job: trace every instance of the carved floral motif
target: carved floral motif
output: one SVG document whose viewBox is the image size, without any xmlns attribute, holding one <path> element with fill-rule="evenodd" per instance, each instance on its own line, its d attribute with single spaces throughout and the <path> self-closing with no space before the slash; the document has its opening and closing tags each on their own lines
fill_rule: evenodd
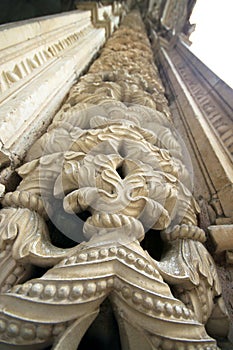
<svg viewBox="0 0 233 350">
<path fill-rule="evenodd" d="M 131 13 L 125 19 L 121 27 L 107 44 L 99 58 L 92 66 L 88 74 L 73 87 L 65 103 L 54 119 L 46 134 L 39 139 L 27 154 L 26 163 L 17 170 L 22 180 L 15 192 L 6 194 L 2 201 L 0 237 L 1 256 L 5 274 L 1 279 L 2 291 L 0 302 L 0 339 L 1 343 L 43 349 L 50 345 L 55 349 L 76 349 L 82 337 L 97 315 L 100 305 L 107 297 L 111 300 L 119 325 L 123 349 L 152 349 L 217 349 L 216 342 L 206 332 L 204 327 L 215 309 L 221 310 L 221 321 L 227 322 L 227 315 L 221 302 L 221 290 L 213 260 L 204 246 L 205 234 L 197 225 L 197 214 L 199 209 L 191 193 L 192 186 L 184 151 L 178 136 L 169 121 L 170 115 L 157 70 L 152 61 L 152 53 L 138 13 Z M 72 248 L 58 248 L 51 243 L 50 234 L 45 221 L 57 214 L 55 205 L 58 201 L 63 207 L 63 212 L 67 215 L 89 212 L 89 217 L 85 220 L 83 228 L 75 227 L 76 233 L 82 229 L 86 240 Z M 160 261 L 155 260 L 141 247 L 140 242 L 151 228 L 165 241 L 165 249 Z M 30 272 L 34 265 L 50 268 L 42 277 L 33 278 Z M 218 327 L 209 326 L 208 331 L 217 334 Z"/>
</svg>

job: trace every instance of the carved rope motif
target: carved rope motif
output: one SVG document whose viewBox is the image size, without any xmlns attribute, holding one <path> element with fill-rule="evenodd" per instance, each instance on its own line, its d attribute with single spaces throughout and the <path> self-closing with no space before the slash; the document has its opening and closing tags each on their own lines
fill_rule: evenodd
<svg viewBox="0 0 233 350">
<path fill-rule="evenodd" d="M 0 300 L 0 341 L 4 344 L 23 346 L 30 345 L 35 349 L 43 349 L 50 345 L 55 349 L 76 349 L 82 337 L 98 313 L 100 304 L 108 297 L 113 305 L 119 324 L 123 348 L 135 349 L 134 337 L 137 337 L 138 348 L 151 349 L 217 349 L 216 342 L 206 332 L 204 327 L 214 310 L 221 309 L 221 322 L 227 317 L 221 299 L 221 289 L 213 261 L 204 246 L 205 234 L 197 225 L 198 208 L 191 193 L 190 175 L 184 163 L 184 154 L 178 138 L 169 121 L 171 117 L 146 34 L 138 13 L 133 12 L 127 16 L 121 26 L 107 43 L 101 54 L 84 77 L 72 88 L 67 100 L 54 119 L 46 134 L 41 137 L 30 150 L 25 164 L 17 170 L 22 180 L 15 192 L 7 193 L 2 201 L 0 237 L 2 270 L 7 272 L 1 276 L 2 293 Z M 56 203 L 62 203 L 66 215 L 90 212 L 83 226 L 83 243 L 69 249 L 54 247 L 45 220 L 58 216 Z M 161 235 L 166 245 L 166 249 L 160 261 L 153 259 L 139 244 L 151 227 L 156 235 Z M 32 278 L 31 269 L 35 266 L 51 267 L 41 278 Z M 217 327 L 212 323 L 207 330 L 217 333 Z M 75 226 L 74 232 L 78 235 L 80 228 Z"/>
</svg>

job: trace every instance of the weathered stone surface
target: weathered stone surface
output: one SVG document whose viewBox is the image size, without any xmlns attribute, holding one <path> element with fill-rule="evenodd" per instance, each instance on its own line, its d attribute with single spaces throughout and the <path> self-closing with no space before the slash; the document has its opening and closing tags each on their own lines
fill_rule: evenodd
<svg viewBox="0 0 233 350">
<path fill-rule="evenodd" d="M 233 172 L 232 162 L 228 150 L 224 147 L 223 143 L 216 134 L 205 113 L 205 109 L 214 115 L 214 110 L 209 110 L 208 104 L 204 103 L 205 99 L 214 97 L 207 97 L 208 89 L 199 94 L 199 89 L 204 90 L 206 85 L 202 83 L 199 73 L 194 74 L 192 70 L 185 60 L 184 56 L 179 53 L 178 49 L 167 50 L 166 48 L 161 48 L 160 55 L 160 59 L 166 79 L 168 79 L 167 83 L 171 88 L 176 99 L 174 104 L 177 104 L 180 111 L 180 115 L 192 149 L 192 157 L 197 159 L 197 163 L 200 167 L 202 175 L 208 189 L 210 198 L 209 202 L 216 213 L 216 219 L 225 217 L 231 224 L 232 220 L 233 206 L 232 202 L 233 190 L 232 184 Z M 217 109 L 222 108 L 222 104 L 215 99 L 215 104 Z M 222 113 L 221 118 L 228 120 L 225 124 L 229 122 L 229 116 Z M 198 100 L 198 96 L 203 100 L 203 104 Z M 201 186 L 199 192 L 201 196 Z"/>
<path fill-rule="evenodd" d="M 212 243 L 214 242 L 217 250 L 214 256 L 219 265 L 220 276 L 223 287 L 223 295 L 232 320 L 232 279 L 227 278 L 232 274 L 232 250 L 227 250 L 227 245 L 231 249 L 231 234 L 228 235 L 233 219 L 232 215 L 233 211 L 232 200 L 233 196 L 232 187 L 233 171 L 231 150 L 232 138 L 232 90 L 191 53 L 182 40 L 176 42 L 175 46 L 163 38 L 156 36 L 154 40 L 154 52 L 160 51 L 160 55 L 157 59 L 162 75 L 162 79 L 165 84 L 172 114 L 175 119 L 175 124 L 188 146 L 189 153 L 192 160 L 194 176 L 194 194 L 201 208 L 199 219 L 200 226 L 205 230 L 210 226 L 215 228 L 210 235 L 211 239 L 208 243 L 212 250 Z M 222 232 L 223 227 L 228 227 L 227 231 Z M 228 342 L 226 346 L 233 347 Z M 233 334 L 232 327 L 230 333 Z"/>
<path fill-rule="evenodd" d="M 215 248 L 216 253 L 219 253 L 223 251 L 229 250 L 233 250 L 233 225 L 218 225 L 216 226 L 210 226 L 209 229 L 210 235 L 214 243 L 216 250 Z"/>
<path fill-rule="evenodd" d="M 8 156 L 4 153 L 0 151 L 0 169 L 1 169 L 9 165 L 11 161 L 10 160 Z"/>
<path fill-rule="evenodd" d="M 172 118 L 147 36 L 138 12 L 132 12 L 124 20 L 120 28 L 111 37 L 89 71 L 71 90 L 65 102 L 45 134 L 37 140 L 28 153 L 24 164 L 17 170 L 22 180 L 15 191 L 6 193 L 1 202 L 4 207 L 1 211 L 0 247 L 5 256 L 2 263 L 4 273 L 1 277 L 1 301 L 0 314 L 3 330 L 0 334 L 1 343 L 40 349 L 52 345 L 55 350 L 77 349 L 83 335 L 98 313 L 100 304 L 108 297 L 111 301 L 119 326 L 123 349 L 137 350 L 168 349 L 217 349 L 216 341 L 206 333 L 205 326 L 210 319 L 208 332 L 215 337 L 227 335 L 228 319 L 221 296 L 221 288 L 213 260 L 203 244 L 206 238 L 203 230 L 197 226 L 198 206 L 192 195 L 192 182 L 185 156 L 186 152 L 171 122 Z M 60 214 L 70 223 L 63 226 L 63 233 L 77 243 L 71 248 L 54 246 L 50 238 L 53 222 Z M 161 259 L 155 260 L 138 243 L 146 236 L 149 229 L 153 229 L 153 235 L 162 237 Z M 40 277 L 32 278 L 31 266 L 47 267 L 47 272 Z M 74 223 L 74 231 L 70 232 L 72 219 Z M 218 322 L 224 322 L 224 327 L 218 327 Z"/>
<path fill-rule="evenodd" d="M 2 184 L 0 184 L 0 197 L 1 199 L 4 195 L 5 191 L 5 186 Z"/>
<path fill-rule="evenodd" d="M 1 43 L 0 62 L 1 66 L 0 74 L 0 142 L 3 152 L 9 154 L 12 162 L 13 168 L 21 162 L 26 152 L 31 145 L 46 129 L 65 96 L 74 82 L 88 66 L 93 58 L 105 41 L 107 27 L 94 28 L 91 17 L 91 10 L 82 10 L 56 15 L 46 18 L 2 26 L 0 32 Z M 101 15 L 106 10 L 109 17 L 109 35 L 118 24 L 121 12 L 120 4 L 113 7 L 101 8 Z"/>
</svg>

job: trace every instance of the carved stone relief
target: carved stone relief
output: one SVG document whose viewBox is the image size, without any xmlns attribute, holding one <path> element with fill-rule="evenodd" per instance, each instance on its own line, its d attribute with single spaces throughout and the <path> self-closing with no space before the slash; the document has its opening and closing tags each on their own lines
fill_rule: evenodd
<svg viewBox="0 0 233 350">
<path fill-rule="evenodd" d="M 208 91 L 196 78 L 195 74 L 187 64 L 183 62 L 180 56 L 174 51 L 173 57 L 173 61 L 177 67 L 178 71 L 183 79 L 192 95 L 197 102 L 199 107 L 200 107 L 215 131 L 216 131 L 219 137 L 222 141 L 224 145 L 231 155 L 232 157 L 233 151 L 233 132 L 232 121 L 229 117 L 214 100 L 214 99 Z"/>
<path fill-rule="evenodd" d="M 48 62 L 61 55 L 63 51 L 71 47 L 82 37 L 92 30 L 92 26 L 89 11 L 81 12 L 73 12 L 66 15 L 54 16 L 51 18 L 45 18 L 41 20 L 28 22 L 23 22 L 17 25 L 3 26 L 0 31 L 1 43 L 1 49 L 0 60 L 1 64 L 0 77 L 0 100 L 5 99 L 8 95 L 14 91 L 13 85 L 17 83 L 16 90 L 37 68 L 37 70 L 47 66 Z"/>
<path fill-rule="evenodd" d="M 73 11 L 33 20 L 20 22 L 16 24 L 3 25 L 0 30 L 0 156 L 0 182 L 6 184 L 17 166 L 21 163 L 27 151 L 35 141 L 47 128 L 63 100 L 73 84 L 88 66 L 105 41 L 107 35 L 111 34 L 118 25 L 123 11 L 121 4 L 116 3 L 112 6 L 103 6 L 99 9 L 96 3 L 96 12 L 99 17 L 108 12 L 108 20 L 102 19 L 101 23 L 93 23 L 90 10 L 86 9 Z"/>
<path fill-rule="evenodd" d="M 87 26 L 88 27 L 71 34 L 66 37 L 61 39 L 54 43 L 44 49 L 39 50 L 31 57 L 26 58 L 22 61 L 16 63 L 13 69 L 6 71 L 2 71 L 1 76 L 0 85 L 1 89 L 1 93 L 5 92 L 8 89 L 15 83 L 24 78 L 30 74 L 36 69 L 46 64 L 50 60 L 62 53 L 66 48 L 75 44 L 79 38 L 91 31 L 91 27 Z"/>
<path fill-rule="evenodd" d="M 233 191 L 232 181 L 233 175 L 232 159 L 230 152 L 230 148 L 225 147 L 223 140 L 218 133 L 218 126 L 228 128 L 228 132 L 229 140 L 226 135 L 225 141 L 230 141 L 232 125 L 230 118 L 230 112 L 231 108 L 224 99 L 217 95 L 214 89 L 213 77 L 211 78 L 212 82 L 208 84 L 208 78 L 210 75 L 208 69 L 206 75 L 201 75 L 200 71 L 205 72 L 203 65 L 198 69 L 197 63 L 194 58 L 194 67 L 191 68 L 190 55 L 184 44 L 179 43 L 176 48 L 171 50 L 161 47 L 159 60 L 165 68 L 163 70 L 167 84 L 168 91 L 172 91 L 172 103 L 174 108 L 178 108 L 186 134 L 192 145 L 191 150 L 194 159 L 199 164 L 201 176 L 209 194 L 203 196 L 214 215 L 211 219 L 211 224 L 232 224 L 232 203 L 231 199 Z M 212 123 L 215 117 L 218 119 L 218 124 Z M 202 196 L 201 190 L 197 196 Z M 188 58 L 185 55 L 186 50 Z"/>
<path fill-rule="evenodd" d="M 1 277 L 0 316 L 0 343 L 6 345 L 31 346 L 35 349 L 45 349 L 48 345 L 57 350 L 76 349 L 86 331 L 97 315 L 102 302 L 109 297 L 119 324 L 122 349 L 217 349 L 216 341 L 211 336 L 225 336 L 228 329 L 228 317 L 221 295 L 221 288 L 213 260 L 204 246 L 205 232 L 197 226 L 198 205 L 192 195 L 192 180 L 185 150 L 171 122 L 171 116 L 146 34 L 138 12 L 133 12 L 126 16 L 121 26 L 107 43 L 100 56 L 93 64 L 87 74 L 72 88 L 66 101 L 45 134 L 34 144 L 28 153 L 24 164 L 17 170 L 22 180 L 15 191 L 6 193 L 1 201 L 3 208 L 0 213 L 0 232 L 1 264 L 4 273 Z M 57 219 L 65 218 L 59 229 L 77 243 L 71 248 L 56 247 L 51 241 L 50 223 Z M 164 241 L 164 250 L 157 261 L 140 245 L 150 229 Z M 47 271 L 40 277 L 33 277 L 34 266 L 46 267 Z"/>
</svg>

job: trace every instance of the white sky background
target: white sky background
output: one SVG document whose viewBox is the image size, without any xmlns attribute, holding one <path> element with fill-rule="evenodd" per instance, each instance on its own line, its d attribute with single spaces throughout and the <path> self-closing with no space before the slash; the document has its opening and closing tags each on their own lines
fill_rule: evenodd
<svg viewBox="0 0 233 350">
<path fill-rule="evenodd" d="M 233 88 L 233 0 L 198 0 L 194 8 L 190 21 L 192 24 L 196 22 L 196 28 L 190 37 L 192 44 L 190 48 L 193 53 L 200 59 L 217 75 L 224 81 Z"/>
</svg>

